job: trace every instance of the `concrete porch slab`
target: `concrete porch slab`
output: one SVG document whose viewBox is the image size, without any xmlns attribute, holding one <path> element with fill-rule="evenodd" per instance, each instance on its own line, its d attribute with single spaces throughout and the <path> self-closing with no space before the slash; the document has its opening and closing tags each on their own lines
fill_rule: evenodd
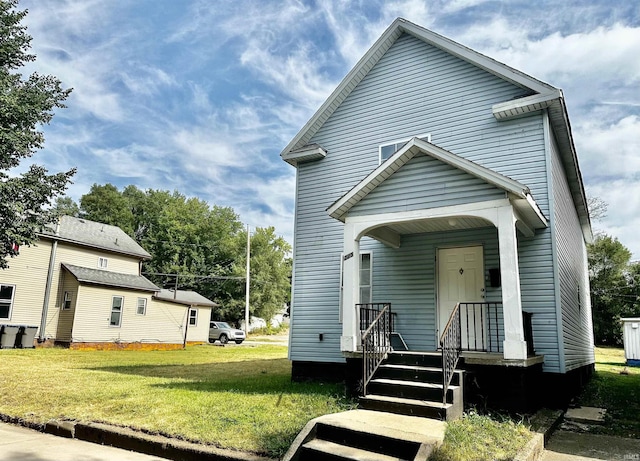
<svg viewBox="0 0 640 461">
<path fill-rule="evenodd" d="M 577 408 L 569 408 L 565 414 L 565 420 L 579 423 L 590 424 L 603 424 L 606 412 L 606 409 L 599 408 L 593 407 L 579 407 Z"/>
</svg>

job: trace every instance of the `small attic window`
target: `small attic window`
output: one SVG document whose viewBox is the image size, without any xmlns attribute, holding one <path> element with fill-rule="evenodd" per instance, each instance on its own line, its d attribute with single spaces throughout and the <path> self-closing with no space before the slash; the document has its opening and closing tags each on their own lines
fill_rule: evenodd
<svg viewBox="0 0 640 461">
<path fill-rule="evenodd" d="M 108 259 L 103 257 L 99 257 L 98 260 L 98 268 L 105 269 L 107 269 L 108 265 Z"/>
<path fill-rule="evenodd" d="M 422 134 L 424 135 L 419 135 L 379 145 L 379 162 L 380 164 L 385 161 L 401 148 L 414 137 L 416 137 L 427 142 L 431 142 L 431 134 Z"/>
</svg>

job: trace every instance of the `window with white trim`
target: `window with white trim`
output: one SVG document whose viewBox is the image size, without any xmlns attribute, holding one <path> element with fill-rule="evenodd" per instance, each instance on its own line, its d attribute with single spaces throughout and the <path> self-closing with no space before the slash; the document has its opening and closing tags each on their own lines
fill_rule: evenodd
<svg viewBox="0 0 640 461">
<path fill-rule="evenodd" d="M 360 256 L 360 285 L 359 289 L 360 293 L 360 303 L 372 303 L 372 274 L 371 253 L 362 253 Z"/>
<path fill-rule="evenodd" d="M 197 309 L 190 309 L 189 312 L 189 326 L 196 326 L 197 324 L 197 316 L 198 312 Z"/>
<path fill-rule="evenodd" d="M 146 315 L 147 299 L 148 298 L 137 298 L 137 311 L 136 311 L 138 315 Z"/>
<path fill-rule="evenodd" d="M 102 269 L 106 269 L 108 265 L 108 259 L 103 257 L 99 257 L 98 260 L 98 267 Z"/>
<path fill-rule="evenodd" d="M 71 307 L 71 303 L 72 297 L 70 292 L 69 291 L 65 291 L 63 295 L 62 309 L 65 310 L 69 310 Z"/>
<path fill-rule="evenodd" d="M 10 319 L 11 317 L 13 301 L 14 301 L 15 287 L 14 285 L 0 284 L 0 319 Z"/>
<path fill-rule="evenodd" d="M 364 252 L 360 254 L 360 285 L 359 289 L 360 299 L 360 303 L 372 303 L 372 252 Z M 344 254 L 341 254 L 340 279 L 339 311 L 339 322 L 342 323 L 343 315 L 342 304 L 344 280 Z"/>
<path fill-rule="evenodd" d="M 404 139 L 393 141 L 388 143 L 380 144 L 379 147 L 379 164 L 385 161 L 401 148 L 408 142 L 415 137 L 428 142 L 431 142 L 431 134 L 423 134 Z"/>
<path fill-rule="evenodd" d="M 110 326 L 120 327 L 121 323 L 122 314 L 123 308 L 123 296 L 113 296 L 112 301 L 110 321 Z"/>
</svg>

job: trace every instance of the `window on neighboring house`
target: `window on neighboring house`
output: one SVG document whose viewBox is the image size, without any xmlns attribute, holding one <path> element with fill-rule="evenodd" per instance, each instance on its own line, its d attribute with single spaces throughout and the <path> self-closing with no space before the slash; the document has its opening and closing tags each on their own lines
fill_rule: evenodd
<svg viewBox="0 0 640 461">
<path fill-rule="evenodd" d="M 372 303 L 372 257 L 371 253 L 360 253 L 360 303 Z M 343 267 L 344 269 L 344 255 L 341 254 L 340 288 L 339 305 L 339 322 L 341 323 L 343 318 L 342 303 L 344 280 Z"/>
<path fill-rule="evenodd" d="M 12 308 L 15 290 L 15 285 L 10 285 L 0 284 L 0 319 L 10 319 L 11 317 Z"/>
<path fill-rule="evenodd" d="M 63 297 L 62 309 L 65 310 L 67 310 L 71 308 L 71 294 L 69 291 L 65 291 Z"/>
<path fill-rule="evenodd" d="M 138 298 L 137 301 L 137 314 L 140 315 L 146 315 L 147 298 Z"/>
<path fill-rule="evenodd" d="M 196 326 L 197 324 L 197 316 L 198 312 L 197 309 L 190 309 L 189 312 L 189 326 Z"/>
<path fill-rule="evenodd" d="M 110 321 L 110 326 L 120 327 L 121 321 L 123 306 L 123 296 L 113 296 L 112 301 Z"/>
<path fill-rule="evenodd" d="M 390 157 L 414 137 L 404 139 L 395 141 L 379 145 L 379 163 L 382 163 Z M 431 135 L 429 134 L 414 136 L 419 138 L 428 142 L 431 142 Z"/>
<path fill-rule="evenodd" d="M 108 265 L 108 259 L 103 257 L 99 257 L 98 262 L 98 267 L 102 269 L 106 269 Z"/>
</svg>

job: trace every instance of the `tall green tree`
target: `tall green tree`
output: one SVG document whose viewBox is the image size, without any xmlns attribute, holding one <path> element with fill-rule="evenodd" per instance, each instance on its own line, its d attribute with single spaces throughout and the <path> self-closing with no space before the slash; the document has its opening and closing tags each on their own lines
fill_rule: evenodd
<svg viewBox="0 0 640 461">
<path fill-rule="evenodd" d="M 273 227 L 262 228 L 258 226 L 250 239 L 250 295 L 249 299 L 250 315 L 266 319 L 268 322 L 277 313 L 283 310 L 284 306 L 290 299 L 292 261 L 289 257 L 291 247 L 288 242 L 281 237 L 277 236 Z M 246 306 L 244 286 L 240 286 L 225 305 L 224 315 L 227 320 L 239 321 L 244 318 L 245 306 Z M 242 247 L 243 251 L 234 264 L 234 273 L 240 277 L 246 275 L 246 243 Z M 238 237 L 246 242 L 246 231 Z"/>
<path fill-rule="evenodd" d="M 56 77 L 34 73 L 25 79 L 18 71 L 26 62 L 35 61 L 35 55 L 29 53 L 31 37 L 20 23 L 28 12 L 16 10 L 18 4 L 17 0 L 0 0 L 0 268 L 8 267 L 7 256 L 17 256 L 18 246 L 33 243 L 39 231 L 54 219 L 53 199 L 64 192 L 76 169 L 51 175 L 43 166 L 31 165 L 26 172 L 16 176 L 9 173 L 44 145 L 44 136 L 38 127 L 51 121 L 55 108 L 65 108 L 63 102 L 72 90 L 62 88 L 61 82 Z"/>
<path fill-rule="evenodd" d="M 588 254 L 591 297 L 595 340 L 597 344 L 610 345 L 620 345 L 622 341 L 622 331 L 619 318 L 639 314 L 638 309 L 638 287 L 640 283 L 640 267 L 636 264 L 630 264 L 631 253 L 618 239 L 605 234 L 599 234 L 588 248 Z"/>
<path fill-rule="evenodd" d="M 109 183 L 103 185 L 93 184 L 89 193 L 82 196 L 80 202 L 80 216 L 86 219 L 120 227 L 123 230 L 129 235 L 133 235 L 133 224 L 134 220 L 130 205 L 126 199 L 116 186 Z"/>
<path fill-rule="evenodd" d="M 56 214 L 70 216 L 74 217 L 78 217 L 80 213 L 80 210 L 78 205 L 71 197 L 63 196 L 56 199 L 56 203 L 54 209 Z"/>
</svg>

